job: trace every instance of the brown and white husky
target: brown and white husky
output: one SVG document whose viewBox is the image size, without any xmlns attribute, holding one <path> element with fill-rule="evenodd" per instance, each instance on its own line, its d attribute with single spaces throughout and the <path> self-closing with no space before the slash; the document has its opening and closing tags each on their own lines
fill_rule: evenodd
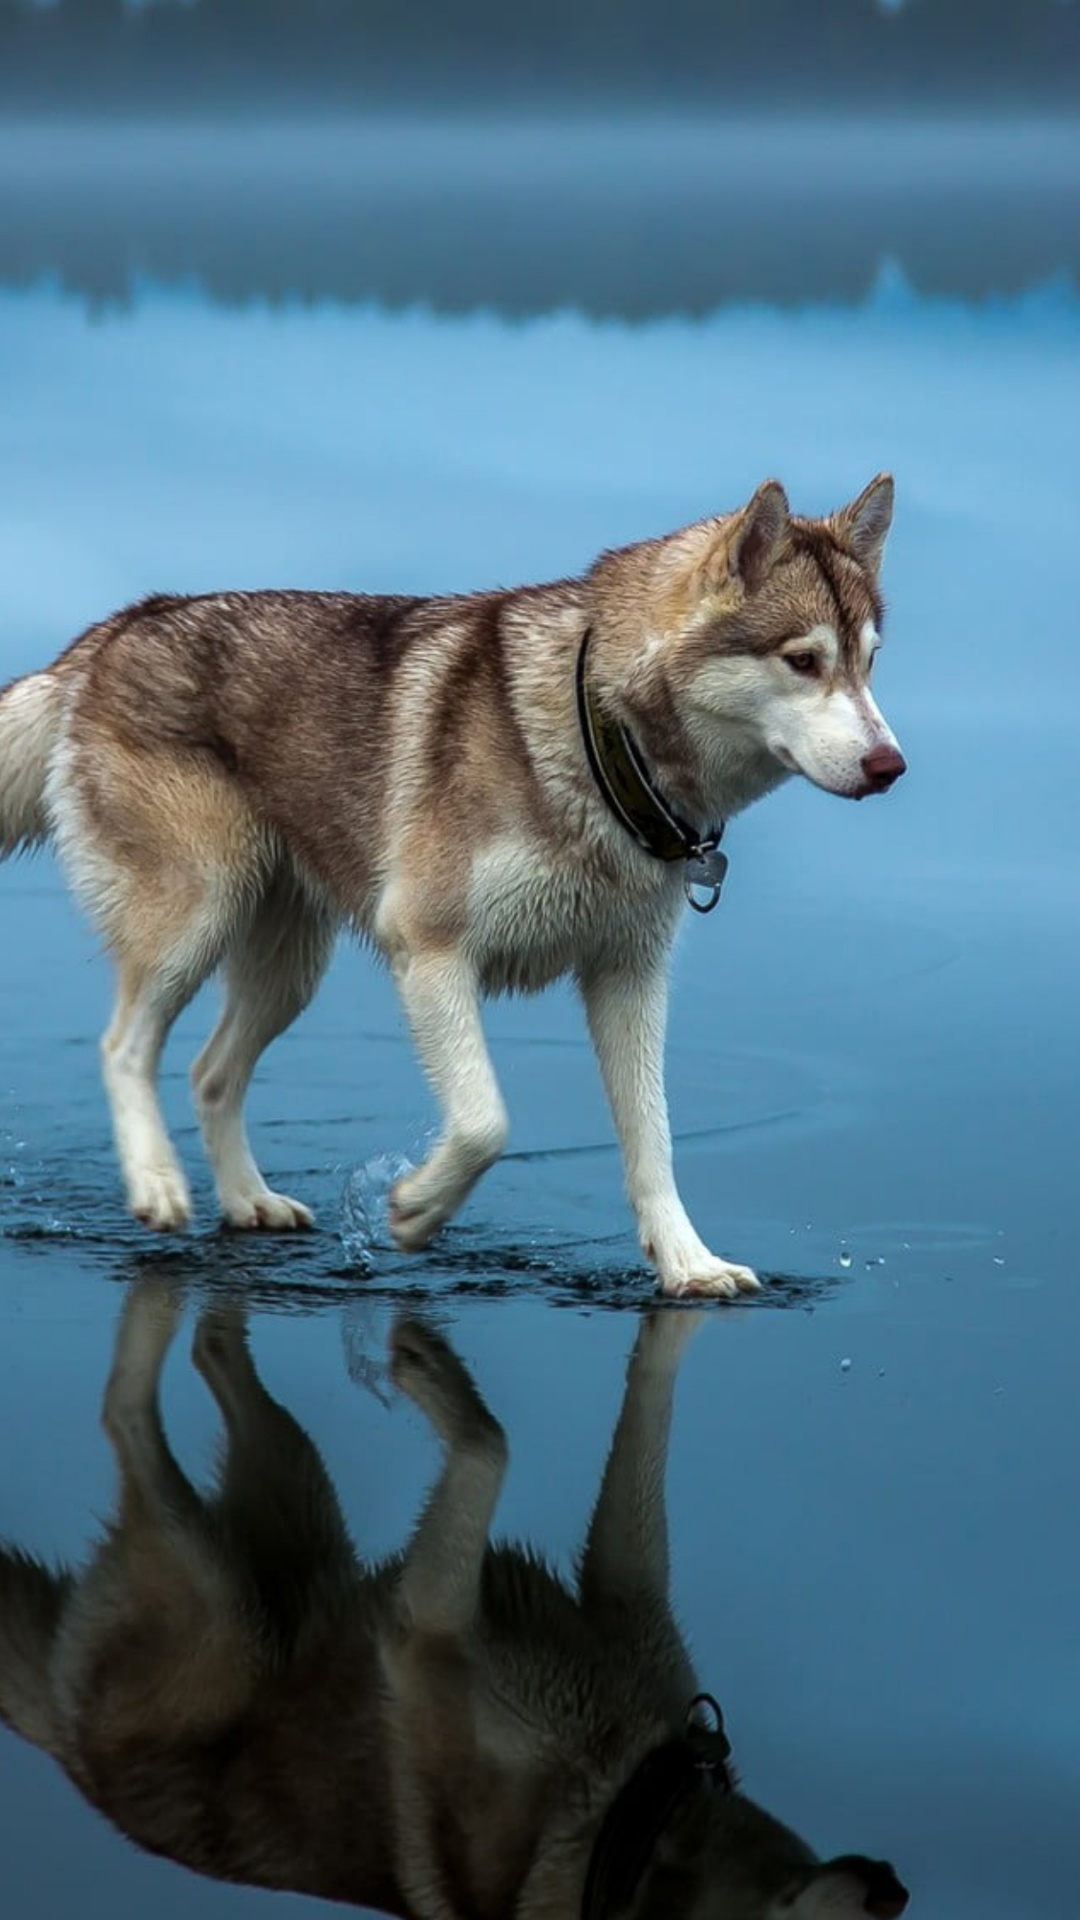
<svg viewBox="0 0 1080 1920">
<path fill-rule="evenodd" d="M 452 1348 L 422 1321 L 401 1319 L 392 1334 L 392 1374 L 441 1437 L 443 1468 L 405 1553 L 371 1568 L 356 1557 L 326 1468 L 308 1436 L 258 1379 L 239 1310 L 204 1311 L 193 1356 L 222 1413 L 227 1438 L 216 1493 L 200 1495 L 174 1459 L 161 1421 L 157 1383 L 178 1315 L 170 1294 L 150 1283 L 128 1295 L 103 1412 L 120 1473 L 116 1517 L 82 1573 L 54 1573 L 13 1549 L 0 1550 L 0 1717 L 56 1758 L 86 1798 L 137 1843 L 209 1876 L 320 1896 L 424 1920 L 853 1920 L 902 1914 L 908 1895 L 889 1865 L 854 1854 L 821 1864 L 804 1842 L 740 1791 L 716 1704 L 702 1694 L 670 1607 L 664 1479 L 677 1364 L 700 1313 L 658 1309 L 641 1323 L 606 1469 L 573 1586 L 525 1547 L 491 1546 L 488 1535 L 506 1467 L 505 1437 Z"/>
<path fill-rule="evenodd" d="M 419 1250 L 449 1219 L 506 1142 L 507 1116 L 485 1044 L 479 1006 L 485 994 L 536 990 L 567 974 L 578 983 L 620 1140 L 641 1241 L 666 1293 L 734 1294 L 758 1285 L 753 1272 L 711 1253 L 690 1223 L 675 1182 L 662 1067 L 668 957 L 687 896 L 707 905 L 719 889 L 723 824 L 795 773 L 851 799 L 885 790 L 905 763 L 869 689 L 880 629 L 879 564 L 892 513 L 892 480 L 881 475 L 849 506 L 824 520 L 793 516 L 780 484 L 767 481 L 743 509 L 600 557 L 582 578 L 510 591 L 421 599 L 274 591 L 146 600 L 87 631 L 54 664 L 0 693 L 0 854 L 51 840 L 116 959 L 120 989 L 102 1060 L 129 1206 L 152 1229 L 182 1229 L 190 1220 L 190 1194 L 157 1104 L 156 1073 L 168 1029 L 206 977 L 220 969 L 227 989 L 223 1018 L 192 1070 L 196 1103 L 224 1217 L 233 1227 L 287 1229 L 311 1224 L 303 1204 L 267 1188 L 248 1145 L 242 1105 L 258 1057 L 312 997 L 342 924 L 372 943 L 390 963 L 444 1126 L 430 1159 L 394 1189 L 391 1226 L 400 1248 Z"/>
</svg>

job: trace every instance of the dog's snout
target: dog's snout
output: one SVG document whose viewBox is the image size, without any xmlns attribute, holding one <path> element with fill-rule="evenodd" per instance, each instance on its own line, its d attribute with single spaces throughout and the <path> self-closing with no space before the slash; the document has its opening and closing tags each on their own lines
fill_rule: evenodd
<svg viewBox="0 0 1080 1920">
<path fill-rule="evenodd" d="M 873 791 L 885 792 L 906 770 L 906 760 L 894 745 L 883 743 L 875 746 L 863 756 L 861 763 L 862 770 Z"/>
</svg>

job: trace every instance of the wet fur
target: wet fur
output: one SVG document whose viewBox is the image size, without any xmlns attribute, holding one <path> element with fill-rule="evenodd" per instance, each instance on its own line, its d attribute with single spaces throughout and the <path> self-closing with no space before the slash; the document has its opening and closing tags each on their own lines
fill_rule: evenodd
<svg viewBox="0 0 1080 1920">
<path fill-rule="evenodd" d="M 664 1479 L 677 1366 L 700 1315 L 661 1311 L 641 1323 L 607 1466 L 574 1582 L 563 1582 L 526 1548 L 490 1546 L 488 1536 L 508 1461 L 505 1438 L 452 1347 L 420 1320 L 400 1319 L 390 1345 L 393 1378 L 428 1418 L 444 1449 L 442 1469 L 405 1553 L 366 1567 L 349 1540 L 332 1483 L 310 1438 L 260 1382 L 239 1310 L 208 1308 L 197 1325 L 193 1358 L 222 1414 L 226 1440 L 216 1492 L 200 1494 L 175 1461 L 161 1421 L 158 1380 L 179 1316 L 167 1289 L 147 1282 L 128 1294 L 103 1410 L 119 1473 L 118 1509 L 98 1550 L 81 1574 L 53 1574 L 14 1550 L 0 1551 L 0 1716 L 58 1760 L 87 1799 L 134 1841 L 206 1875 L 377 1908 L 415 1920 L 455 1920 L 461 1915 L 553 1920 L 578 1914 L 591 1848 L 612 1800 L 646 1753 L 678 1732 L 699 1682 L 670 1610 Z M 707 1795 L 668 1828 L 633 1904 L 638 1919 L 675 1912 L 708 1920 L 837 1920 L 900 1914 L 907 1898 L 890 1867 L 855 1856 L 822 1865 L 798 1837 L 738 1791 Z"/>
<path fill-rule="evenodd" d="M 191 1216 L 189 1192 L 156 1101 L 157 1066 L 171 1024 L 210 973 L 224 977 L 226 1010 L 192 1072 L 196 1104 L 224 1218 L 235 1227 L 289 1229 L 311 1224 L 305 1205 L 268 1188 L 247 1144 L 242 1105 L 258 1057 L 315 993 L 342 925 L 369 941 L 389 962 L 444 1121 L 432 1158 L 395 1190 L 392 1223 L 399 1246 L 417 1251 L 444 1225 L 503 1147 L 509 1123 L 480 1028 L 480 998 L 503 991 L 536 991 L 565 974 L 578 982 L 622 1146 L 641 1241 L 668 1292 L 732 1293 L 757 1285 L 754 1274 L 711 1253 L 690 1225 L 675 1185 L 663 1077 L 667 960 L 684 903 L 680 872 L 645 855 L 609 814 L 587 765 L 575 704 L 575 664 L 586 627 L 597 699 L 632 729 L 660 786 L 693 822 L 726 820 L 799 770 L 837 793 L 860 794 L 867 747 L 893 740 L 868 691 L 880 611 L 877 572 L 892 505 L 892 483 L 880 476 L 851 507 L 823 522 L 794 518 L 778 483 L 766 483 L 743 510 L 602 557 L 581 580 L 446 600 L 273 592 L 148 599 L 87 632 L 53 666 L 0 694 L 0 854 L 51 840 L 117 962 L 119 995 L 103 1048 L 103 1070 L 130 1209 L 153 1229 L 184 1228 Z M 821 661 L 814 688 L 798 683 L 785 657 L 808 636 Z"/>
</svg>

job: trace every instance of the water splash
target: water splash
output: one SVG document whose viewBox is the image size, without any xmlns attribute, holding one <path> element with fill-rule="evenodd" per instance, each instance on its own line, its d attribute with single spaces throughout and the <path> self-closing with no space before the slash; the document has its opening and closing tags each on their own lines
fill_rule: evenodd
<svg viewBox="0 0 1080 1920">
<path fill-rule="evenodd" d="M 414 1163 L 403 1153 L 388 1151 L 373 1156 L 348 1176 L 342 1200 L 340 1234 L 343 1247 L 350 1262 L 370 1271 L 374 1268 L 376 1255 L 380 1252 L 393 1252 L 393 1245 L 389 1228 L 389 1199 L 392 1189 L 397 1182 L 415 1170 Z"/>
<path fill-rule="evenodd" d="M 341 1332 L 347 1371 L 350 1379 L 385 1407 L 392 1405 L 393 1392 L 387 1355 L 385 1313 L 384 1304 L 373 1301 L 355 1299 L 349 1302 L 342 1317 Z"/>
</svg>

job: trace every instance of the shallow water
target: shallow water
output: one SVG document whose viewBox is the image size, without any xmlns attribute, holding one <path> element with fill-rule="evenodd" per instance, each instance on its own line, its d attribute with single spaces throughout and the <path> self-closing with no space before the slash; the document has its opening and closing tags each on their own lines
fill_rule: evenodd
<svg viewBox="0 0 1080 1920">
<path fill-rule="evenodd" d="M 1076 1391 L 1080 1312 L 1074 1272 L 1079 798 L 1073 740 L 1080 682 L 1073 601 L 1080 303 L 1065 284 L 980 304 L 923 298 L 887 268 L 866 298 L 624 323 L 568 312 L 521 321 L 356 305 L 218 307 L 202 293 L 144 283 L 127 308 L 96 316 L 53 283 L 0 291 L 0 679 L 45 661 L 88 621 L 145 591 L 281 584 L 426 591 L 558 575 L 610 546 L 734 504 L 775 470 L 805 511 L 835 506 L 885 465 L 898 475 L 898 517 L 884 572 L 890 610 L 878 693 L 911 764 L 890 798 L 858 809 L 794 786 L 733 826 L 723 909 L 686 927 L 676 962 L 669 1081 L 683 1192 L 706 1238 L 771 1276 L 760 1301 L 709 1311 L 681 1369 L 669 1479 L 673 1595 L 703 1685 L 720 1696 L 746 1788 L 825 1852 L 857 1850 L 893 1859 L 926 1920 L 1072 1914 L 1075 1794 L 1080 1790 Z M 43 1556 L 82 1557 L 114 1493 L 99 1411 L 121 1299 L 149 1273 L 199 1301 L 243 1298 L 265 1379 L 318 1443 L 365 1553 L 402 1543 L 436 1467 L 431 1434 L 385 1378 L 387 1330 L 400 1303 L 431 1304 L 510 1436 L 511 1468 L 497 1523 L 568 1563 L 591 1507 L 640 1313 L 652 1295 L 622 1200 L 620 1168 L 579 1013 L 568 993 L 491 1009 L 489 1026 L 513 1121 L 511 1150 L 437 1248 L 416 1262 L 361 1248 L 360 1198 L 379 1189 L 379 1157 L 417 1153 L 434 1119 L 387 982 L 360 953 L 343 950 L 315 1006 L 265 1061 L 250 1108 L 268 1176 L 317 1205 L 319 1232 L 299 1241 L 257 1242 L 216 1232 L 187 1107 L 185 1070 L 211 1015 L 206 996 L 182 1020 L 166 1061 L 165 1098 L 202 1204 L 198 1233 L 161 1249 L 123 1218 L 96 1067 L 108 972 L 48 861 L 0 870 L 0 1392 L 4 1438 L 0 1534 Z M 267 1895 L 200 1882 L 120 1843 L 44 1758 L 0 1732 L 0 1811 L 10 1912 L 232 1914 L 268 1907 Z M 189 1469 L 206 1472 L 217 1426 L 181 1340 L 168 1364 L 165 1416 Z"/>
</svg>

